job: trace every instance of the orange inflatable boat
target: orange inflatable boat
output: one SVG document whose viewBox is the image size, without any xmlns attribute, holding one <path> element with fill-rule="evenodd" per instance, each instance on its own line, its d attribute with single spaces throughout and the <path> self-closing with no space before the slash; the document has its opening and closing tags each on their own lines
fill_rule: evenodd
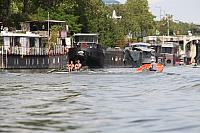
<svg viewBox="0 0 200 133">
<path fill-rule="evenodd" d="M 146 71 L 151 71 L 150 68 L 151 68 L 151 64 L 145 64 L 141 66 L 135 70 L 136 73 Z M 162 72 L 164 68 L 164 65 L 163 65 L 159 63 L 157 63 L 156 66 L 156 70 L 153 70 L 157 72 Z"/>
</svg>

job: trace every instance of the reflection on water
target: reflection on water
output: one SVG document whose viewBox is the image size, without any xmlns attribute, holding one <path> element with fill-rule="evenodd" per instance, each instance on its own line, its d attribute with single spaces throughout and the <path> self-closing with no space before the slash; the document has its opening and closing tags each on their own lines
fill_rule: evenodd
<svg viewBox="0 0 200 133">
<path fill-rule="evenodd" d="M 24 72 L 12 72 L 4 71 L 0 72 L 0 132 L 42 132 L 46 133 L 63 132 L 94 133 L 128 133 L 132 132 L 141 133 L 167 133 L 171 132 L 176 133 L 199 133 L 200 129 L 200 110 L 199 106 L 200 98 L 200 69 L 187 67 L 167 67 L 163 73 L 155 73 L 149 72 L 137 74 L 133 74 L 133 69 L 128 68 L 93 70 L 77 73 L 54 73 Z"/>
</svg>

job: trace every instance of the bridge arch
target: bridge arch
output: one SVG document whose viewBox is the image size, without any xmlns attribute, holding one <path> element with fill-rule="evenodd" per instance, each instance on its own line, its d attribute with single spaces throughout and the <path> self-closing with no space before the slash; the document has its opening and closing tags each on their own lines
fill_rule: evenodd
<svg viewBox="0 0 200 133">
<path fill-rule="evenodd" d="M 193 38 L 191 39 L 187 41 L 186 41 L 184 46 L 186 59 L 184 60 L 186 60 L 186 64 L 199 64 L 200 62 L 200 38 Z"/>
</svg>

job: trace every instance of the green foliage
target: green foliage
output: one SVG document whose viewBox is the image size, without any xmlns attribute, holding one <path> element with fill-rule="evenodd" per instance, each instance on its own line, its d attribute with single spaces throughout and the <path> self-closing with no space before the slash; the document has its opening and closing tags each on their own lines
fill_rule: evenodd
<svg viewBox="0 0 200 133">
<path fill-rule="evenodd" d="M 187 35 L 189 30 L 190 31 L 192 31 L 190 32 L 194 35 L 200 35 L 200 30 L 199 26 L 196 25 L 192 23 L 187 23 L 179 21 L 175 21 L 173 20 L 173 16 L 168 14 L 166 16 L 161 19 L 161 21 L 158 21 L 157 24 L 157 28 L 160 33 L 160 35 L 167 35 L 168 30 L 169 28 L 169 35 Z"/>
<path fill-rule="evenodd" d="M 20 23 L 29 20 L 48 20 L 48 11 L 50 15 L 50 19 L 61 20 L 66 21 L 66 24 L 69 25 L 69 33 L 72 35 L 79 32 L 88 33 L 99 33 L 100 37 L 100 43 L 106 46 L 113 47 L 118 46 L 123 47 L 126 41 L 142 41 L 142 37 L 150 35 L 155 35 L 156 31 L 160 33 L 160 35 L 166 35 L 169 27 L 170 35 L 177 34 L 187 34 L 189 30 L 196 35 L 200 34 L 200 29 L 195 24 L 191 24 L 180 22 L 173 22 L 173 16 L 169 15 L 165 17 L 159 22 L 154 21 L 154 17 L 149 10 L 148 1 L 146 0 L 129 0 L 124 4 L 115 5 L 107 6 L 100 0 L 0 0 L 0 21 L 2 21 L 5 26 L 14 27 L 20 30 Z M 122 16 L 122 19 L 118 20 L 111 18 L 113 10 L 116 10 L 118 16 Z M 129 40 L 125 39 L 128 34 L 132 35 L 132 38 Z"/>
<path fill-rule="evenodd" d="M 130 33 L 134 35 L 132 36 L 136 38 L 140 37 L 139 38 L 147 35 L 151 35 L 151 34 L 150 30 L 154 29 L 155 23 L 153 19 L 154 19 L 154 16 L 149 12 L 148 1 L 146 0 L 127 0 L 127 2 L 124 6 L 123 13 L 124 20 L 123 18 L 123 25 L 125 30 L 125 34 L 126 34 Z"/>
<path fill-rule="evenodd" d="M 52 26 L 51 29 L 50 41 L 51 43 L 51 48 L 53 48 L 53 45 L 54 47 L 57 42 L 57 38 L 59 37 L 59 31 L 63 30 L 62 29 L 62 27 L 60 26 Z"/>
</svg>

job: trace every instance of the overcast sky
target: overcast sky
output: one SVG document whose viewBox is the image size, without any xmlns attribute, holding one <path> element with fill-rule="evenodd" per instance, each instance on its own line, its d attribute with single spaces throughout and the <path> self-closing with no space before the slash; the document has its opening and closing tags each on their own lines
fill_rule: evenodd
<svg viewBox="0 0 200 133">
<path fill-rule="evenodd" d="M 149 5 L 151 12 L 152 10 L 153 15 L 157 16 L 158 20 L 161 14 L 161 16 L 162 16 L 167 13 L 173 15 L 174 20 L 177 20 L 187 22 L 192 22 L 198 24 L 200 24 L 200 0 L 147 0 L 149 1 Z M 123 3 L 127 0 L 117 0 Z M 161 8 L 161 13 L 160 11 Z"/>
</svg>

